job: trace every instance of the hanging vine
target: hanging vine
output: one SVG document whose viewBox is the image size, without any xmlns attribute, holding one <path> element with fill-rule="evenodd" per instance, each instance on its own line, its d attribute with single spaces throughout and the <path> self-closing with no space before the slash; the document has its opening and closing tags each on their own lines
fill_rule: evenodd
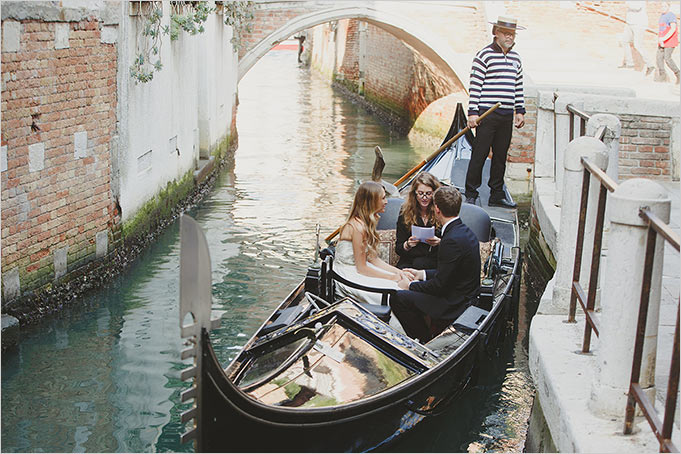
<svg viewBox="0 0 681 454">
<path fill-rule="evenodd" d="M 256 6 L 254 2 L 250 1 L 231 1 L 221 2 L 222 4 L 225 25 L 231 26 L 234 32 L 231 42 L 235 51 L 238 51 L 243 45 L 242 39 L 244 32 L 252 32 L 251 26 Z"/>
<path fill-rule="evenodd" d="M 161 49 L 163 39 L 162 35 L 168 35 L 171 41 L 177 40 L 182 32 L 194 35 L 205 32 L 204 24 L 212 13 L 220 9 L 224 17 L 224 24 L 233 28 L 233 37 L 231 41 L 235 52 L 242 46 L 241 36 L 244 31 L 251 32 L 251 26 L 250 22 L 254 17 L 255 2 L 250 1 L 237 1 L 215 2 L 216 6 L 212 6 L 206 1 L 172 1 L 169 25 L 162 26 L 163 9 L 161 1 L 138 1 L 130 3 L 131 14 L 137 16 L 141 25 L 138 30 L 137 47 L 138 51 L 130 68 L 130 74 L 136 83 L 140 82 L 145 83 L 153 80 L 154 72 L 162 70 Z"/>
</svg>

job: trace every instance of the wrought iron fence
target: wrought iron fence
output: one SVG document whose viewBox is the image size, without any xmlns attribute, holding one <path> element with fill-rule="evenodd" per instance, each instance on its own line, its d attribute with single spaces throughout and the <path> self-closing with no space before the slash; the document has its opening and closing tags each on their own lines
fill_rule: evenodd
<svg viewBox="0 0 681 454">
<path fill-rule="evenodd" d="M 582 349 L 583 353 L 589 353 L 592 332 L 599 336 L 600 318 L 595 309 L 596 292 L 600 266 L 607 194 L 616 190 L 618 186 L 608 175 L 587 159 L 581 158 L 584 167 L 579 217 L 568 318 L 568 322 L 575 323 L 576 307 L 578 301 L 585 315 L 585 328 Z M 679 375 L 679 308 L 678 304 L 670 370 L 663 420 L 661 421 L 651 401 L 644 393 L 639 383 L 647 318 L 656 241 L 658 234 L 679 252 L 679 236 L 645 207 L 638 213 L 648 223 L 648 231 L 642 288 L 628 400 L 625 412 L 624 434 L 632 434 L 636 406 L 638 403 L 660 444 L 660 452 L 679 452 L 671 440 L 678 391 Z M 599 195 L 596 216 L 590 275 L 586 293 L 581 286 L 580 279 L 591 176 L 599 182 Z M 575 116 L 580 118 L 580 136 L 585 135 L 587 122 L 590 116 L 568 104 L 567 109 L 570 113 L 570 140 L 574 139 Z M 607 128 L 603 125 L 595 133 L 595 137 L 602 141 Z"/>
<path fill-rule="evenodd" d="M 642 208 L 638 214 L 647 222 L 648 228 L 641 295 L 634 348 L 634 352 L 628 399 L 625 414 L 624 434 L 632 434 L 636 404 L 640 405 L 642 411 L 660 444 L 660 452 L 679 452 L 671 440 L 678 391 L 679 375 L 679 308 L 677 304 L 677 312 L 673 346 L 663 421 L 661 422 L 653 404 L 640 386 L 639 381 L 642 362 L 643 348 L 647 320 L 655 250 L 658 234 L 679 252 L 679 236 L 673 231 L 647 208 Z"/>
</svg>

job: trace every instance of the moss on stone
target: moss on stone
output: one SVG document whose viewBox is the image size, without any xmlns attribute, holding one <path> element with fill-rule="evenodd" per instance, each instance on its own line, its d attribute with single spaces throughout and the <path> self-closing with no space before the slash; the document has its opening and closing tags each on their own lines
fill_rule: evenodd
<svg viewBox="0 0 681 454">
<path fill-rule="evenodd" d="M 352 92 L 357 93 L 359 92 L 359 85 L 356 81 L 344 78 L 334 78 L 335 82 L 343 86 L 347 89 Z"/>
<path fill-rule="evenodd" d="M 143 205 L 136 213 L 133 218 L 123 223 L 122 229 L 123 233 L 124 241 L 127 242 L 144 235 L 148 233 L 162 220 L 170 217 L 174 208 L 178 205 L 180 201 L 186 198 L 194 188 L 193 171 L 190 170 L 184 174 L 179 181 L 175 180 L 168 183 L 165 188 Z"/>
<path fill-rule="evenodd" d="M 379 96 L 371 91 L 367 90 L 365 94 L 367 101 L 374 104 L 387 111 L 393 115 L 403 119 L 407 119 L 409 117 L 409 113 L 405 107 L 401 105 L 397 102 L 384 97 Z"/>
<path fill-rule="evenodd" d="M 215 157 L 216 162 L 220 162 L 224 157 L 227 153 L 230 148 L 233 139 L 231 135 L 227 134 L 222 138 L 212 150 L 211 155 Z"/>
<path fill-rule="evenodd" d="M 433 137 L 440 140 L 445 137 L 449 129 L 450 124 L 443 117 L 425 114 L 423 114 L 418 117 L 413 126 L 412 130 L 418 133 Z"/>
</svg>

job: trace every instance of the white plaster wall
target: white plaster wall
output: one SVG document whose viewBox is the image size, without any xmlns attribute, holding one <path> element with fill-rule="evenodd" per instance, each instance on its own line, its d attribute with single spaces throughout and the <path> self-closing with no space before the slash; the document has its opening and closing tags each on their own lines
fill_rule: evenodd
<svg viewBox="0 0 681 454">
<path fill-rule="evenodd" d="M 128 2 L 122 2 L 123 11 L 120 30 L 119 67 L 119 119 L 118 176 L 120 183 L 119 201 L 124 222 L 134 217 L 138 210 L 170 182 L 183 176 L 187 171 L 194 170 L 198 160 L 199 148 L 196 142 L 197 132 L 203 146 L 210 149 L 230 132 L 232 108 L 235 101 L 237 88 L 237 57 L 230 42 L 232 35 L 231 28 L 222 24 L 222 15 L 212 14 L 206 23 L 204 33 L 192 36 L 183 32 L 174 43 L 164 34 L 161 49 L 162 70 L 155 72 L 153 80 L 146 83 L 136 83 L 130 76 L 130 66 L 136 54 L 137 27 L 140 22 L 135 16 L 128 16 Z M 164 13 L 162 23 L 168 25 L 170 13 L 169 2 L 163 2 Z M 178 153 L 172 144 L 176 141 Z"/>
<path fill-rule="evenodd" d="M 231 39 L 233 35 L 232 28 L 223 25 L 223 15 L 215 15 L 211 23 L 206 24 L 205 38 L 212 41 L 211 45 L 203 45 L 199 47 L 197 55 L 197 65 L 199 72 L 199 106 L 199 131 L 200 147 L 202 154 L 206 155 L 228 134 L 231 121 L 232 108 L 236 99 L 236 88 L 238 81 L 238 55 L 232 51 Z M 203 62 L 212 62 L 212 67 L 205 66 Z"/>
<path fill-rule="evenodd" d="M 329 24 L 323 24 L 314 27 L 312 32 L 313 42 L 311 60 L 313 66 L 317 68 L 320 73 L 331 78 L 336 69 L 336 42 L 334 39 L 334 32 Z M 340 20 L 337 27 L 344 25 Z"/>
</svg>

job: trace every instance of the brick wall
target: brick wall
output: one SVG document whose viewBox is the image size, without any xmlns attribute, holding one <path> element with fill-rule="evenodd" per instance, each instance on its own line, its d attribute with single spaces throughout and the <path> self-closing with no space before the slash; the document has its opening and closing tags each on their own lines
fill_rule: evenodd
<svg viewBox="0 0 681 454">
<path fill-rule="evenodd" d="M 410 127 L 422 112 L 434 101 L 449 94 L 463 92 L 463 87 L 441 74 L 433 64 L 391 34 L 369 23 L 366 33 L 367 42 L 364 73 L 364 96 L 393 115 L 404 119 L 406 129 Z M 345 40 L 342 47 L 343 51 L 339 58 L 336 79 L 357 90 L 360 75 L 359 54 L 359 21 L 355 20 L 341 21 L 345 28 Z"/>
<path fill-rule="evenodd" d="M 514 163 L 533 163 L 535 154 L 536 134 L 537 125 L 536 121 L 537 117 L 537 98 L 525 96 L 526 111 L 525 118 L 525 125 L 521 129 L 514 128 L 511 143 L 508 152 L 508 161 Z"/>
<path fill-rule="evenodd" d="M 340 58 L 340 65 L 337 71 L 338 76 L 353 82 L 356 83 L 360 78 L 359 70 L 359 21 L 355 20 L 348 20 L 346 21 L 342 21 L 346 26 L 346 38 L 343 55 Z"/>
<path fill-rule="evenodd" d="M 292 19 L 309 12 L 302 8 L 296 7 L 295 4 L 288 8 L 281 9 L 277 7 L 269 8 L 264 4 L 259 4 L 254 11 L 254 19 L 249 22 L 250 26 L 250 31 L 243 30 L 240 37 L 241 45 L 239 52 L 240 59 L 264 38 L 280 28 Z"/>
<path fill-rule="evenodd" d="M 2 264 L 4 301 L 10 300 L 21 292 L 51 281 L 95 258 L 106 254 L 111 225 L 117 221 L 110 186 L 110 146 L 116 127 L 116 83 L 117 53 L 115 44 L 102 43 L 101 24 L 96 19 L 71 22 L 7 21 L 3 25 L 2 78 L 2 145 L 3 161 L 1 196 L 2 206 Z"/>
<path fill-rule="evenodd" d="M 670 179 L 672 170 L 670 144 L 672 123 L 671 118 L 635 115 L 618 115 L 622 128 L 620 142 L 619 177 L 625 179 L 636 177 L 642 177 L 656 179 Z"/>
<path fill-rule="evenodd" d="M 392 35 L 370 24 L 367 30 L 367 52 L 366 59 L 367 65 L 365 77 L 365 93 L 366 97 L 374 100 L 383 107 L 402 117 L 409 118 L 407 106 L 412 89 L 413 80 L 414 62 L 413 51 Z"/>
</svg>

